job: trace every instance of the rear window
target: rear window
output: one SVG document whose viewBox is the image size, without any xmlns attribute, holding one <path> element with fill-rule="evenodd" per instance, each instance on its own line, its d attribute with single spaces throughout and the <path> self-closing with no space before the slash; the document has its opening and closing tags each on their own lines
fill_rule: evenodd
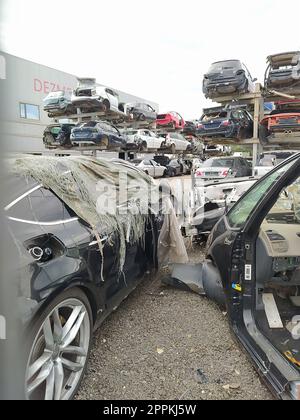
<svg viewBox="0 0 300 420">
<path fill-rule="evenodd" d="M 91 127 L 93 127 L 91 128 L 96 127 L 97 123 L 98 122 L 87 122 L 89 123 L 85 123 L 80 127 L 82 128 Z"/>
<path fill-rule="evenodd" d="M 237 60 L 233 60 L 231 61 L 223 62 L 219 62 L 212 64 L 209 70 L 209 73 L 219 72 L 223 70 L 240 69 L 242 68 L 241 62 L 240 62 Z"/>
<path fill-rule="evenodd" d="M 74 212 L 70 209 L 51 191 L 40 186 L 39 188 L 27 195 L 19 201 L 18 201 L 7 210 L 8 216 L 14 218 L 31 222 L 38 222 L 43 223 L 56 222 L 70 219 L 75 216 Z M 21 177 L 17 180 L 24 186 L 26 182 L 25 178 Z M 15 201 L 25 193 L 23 193 L 15 197 Z M 29 190 L 27 188 L 26 191 L 30 191 L 30 187 Z"/>
<path fill-rule="evenodd" d="M 220 167 L 225 168 L 229 167 L 230 168 L 234 166 L 234 160 L 232 159 L 210 159 L 205 162 L 204 161 L 203 167 Z"/>
<path fill-rule="evenodd" d="M 220 119 L 227 118 L 228 114 L 228 112 L 226 111 L 221 111 L 223 112 L 218 112 L 205 115 L 202 116 L 201 122 L 209 122 L 216 119 Z"/>
</svg>

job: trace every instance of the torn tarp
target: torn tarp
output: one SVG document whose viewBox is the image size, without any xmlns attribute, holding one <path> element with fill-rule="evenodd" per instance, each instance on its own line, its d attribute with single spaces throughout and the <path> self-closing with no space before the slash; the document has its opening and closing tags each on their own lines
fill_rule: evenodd
<svg viewBox="0 0 300 420">
<path fill-rule="evenodd" d="M 109 236 L 113 233 L 117 233 L 120 239 L 119 269 L 121 273 L 124 265 L 126 252 L 126 242 L 133 243 L 140 241 L 144 242 L 145 226 L 149 220 L 149 216 L 156 208 L 158 213 L 162 211 L 159 203 L 161 202 L 157 187 L 152 178 L 128 163 L 121 161 L 111 161 L 104 159 L 97 159 L 81 156 L 58 157 L 40 156 L 22 156 L 9 160 L 9 167 L 15 174 L 33 178 L 46 188 L 51 190 L 84 221 L 88 223 L 93 229 L 101 252 L 102 245 L 99 233 Z M 158 254 L 161 262 L 186 262 L 187 255 L 174 210 L 170 201 L 166 199 L 164 208 L 168 210 L 164 220 L 158 248 Z"/>
</svg>

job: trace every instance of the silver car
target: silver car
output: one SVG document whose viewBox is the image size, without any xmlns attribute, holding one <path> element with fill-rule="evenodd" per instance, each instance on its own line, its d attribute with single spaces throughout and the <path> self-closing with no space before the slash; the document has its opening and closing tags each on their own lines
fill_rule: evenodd
<svg viewBox="0 0 300 420">
<path fill-rule="evenodd" d="M 159 178 L 167 175 L 167 168 L 157 163 L 153 160 L 147 159 L 141 160 L 143 159 L 137 159 L 132 162 L 135 166 L 142 170 L 148 175 L 153 177 L 154 178 Z"/>
</svg>

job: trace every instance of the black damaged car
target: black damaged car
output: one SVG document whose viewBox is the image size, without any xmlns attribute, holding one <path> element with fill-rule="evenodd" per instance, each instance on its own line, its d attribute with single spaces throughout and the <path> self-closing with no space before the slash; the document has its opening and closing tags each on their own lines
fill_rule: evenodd
<svg viewBox="0 0 300 420">
<path fill-rule="evenodd" d="M 206 259 L 201 267 L 181 266 L 175 268 L 169 283 L 178 287 L 191 289 L 209 297 L 227 309 L 229 320 L 236 336 L 243 347 L 249 354 L 256 368 L 276 397 L 283 399 L 300 400 L 300 299 L 299 295 L 300 281 L 300 153 L 281 164 L 252 186 L 243 196 L 216 225 L 209 236 L 207 244 Z"/>
<path fill-rule="evenodd" d="M 218 62 L 212 64 L 207 74 L 204 75 L 203 86 L 203 92 L 206 97 L 212 99 L 229 94 L 236 94 L 254 92 L 255 90 L 255 83 L 257 79 L 253 79 L 247 67 L 238 60 L 227 60 Z"/>
<path fill-rule="evenodd" d="M 7 204 L 5 208 L 10 237 L 16 252 L 16 275 L 19 285 L 18 310 L 24 346 L 19 356 L 23 358 L 24 370 L 24 399 L 35 400 L 69 400 L 75 395 L 84 374 L 88 360 L 93 332 L 120 304 L 139 283 L 145 272 L 157 267 L 157 245 L 162 218 L 150 212 L 141 219 L 139 213 L 133 215 L 131 226 L 127 223 L 122 227 L 120 220 L 110 217 L 111 224 L 103 223 L 94 226 L 86 221 L 95 211 L 96 204 L 86 193 L 85 182 L 91 179 L 90 192 L 96 191 L 97 182 L 109 177 L 110 182 L 119 171 L 126 170 L 131 178 L 143 179 L 148 183 L 150 178 L 130 165 L 109 162 L 102 166 L 103 178 L 99 177 L 99 162 L 86 158 L 74 158 L 70 164 L 65 164 L 67 158 L 52 158 L 51 162 L 44 157 L 22 157 L 18 164 L 14 161 L 6 184 L 9 195 L 5 197 Z M 141 230 L 139 234 L 134 234 L 133 223 L 140 223 Z M 64 191 L 65 200 L 61 199 L 56 192 Z M 45 186 L 40 177 L 44 178 L 47 185 L 53 185 L 54 189 Z M 80 214 L 89 215 L 84 220 Z M 67 203 L 73 202 L 72 209 Z"/>
<path fill-rule="evenodd" d="M 268 57 L 267 61 L 268 65 L 265 76 L 265 87 L 270 90 L 279 90 L 279 91 L 291 94 L 300 94 L 300 51 L 295 51 L 293 52 L 289 52 L 273 55 Z"/>
</svg>

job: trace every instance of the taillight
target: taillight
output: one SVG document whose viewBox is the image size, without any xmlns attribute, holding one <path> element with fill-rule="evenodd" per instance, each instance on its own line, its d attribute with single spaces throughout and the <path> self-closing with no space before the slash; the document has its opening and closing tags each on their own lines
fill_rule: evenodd
<svg viewBox="0 0 300 420">
<path fill-rule="evenodd" d="M 221 174 L 221 176 L 227 177 L 229 173 L 229 170 L 224 170 Z"/>
<path fill-rule="evenodd" d="M 229 126 L 230 125 L 230 121 L 228 120 L 226 120 L 222 122 L 221 125 L 224 126 Z"/>
<path fill-rule="evenodd" d="M 198 128 L 197 126 L 198 129 L 203 129 L 204 127 L 204 125 L 202 124 L 198 124 Z"/>
<path fill-rule="evenodd" d="M 196 171 L 196 176 L 199 176 L 200 177 L 204 176 L 204 172 L 199 170 Z"/>
</svg>

